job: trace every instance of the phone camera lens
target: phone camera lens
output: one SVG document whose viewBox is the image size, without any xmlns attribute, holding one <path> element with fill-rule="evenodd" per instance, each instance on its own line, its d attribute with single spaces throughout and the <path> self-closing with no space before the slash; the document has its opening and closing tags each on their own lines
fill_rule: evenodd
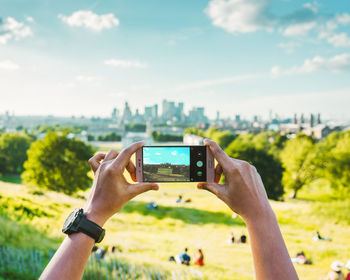
<svg viewBox="0 0 350 280">
<path fill-rule="evenodd" d="M 198 176 L 202 176 L 203 174 L 203 172 L 202 171 L 198 171 L 197 174 Z"/>
<path fill-rule="evenodd" d="M 197 161 L 196 165 L 199 167 L 202 167 L 203 166 L 203 162 L 201 161 Z"/>
</svg>

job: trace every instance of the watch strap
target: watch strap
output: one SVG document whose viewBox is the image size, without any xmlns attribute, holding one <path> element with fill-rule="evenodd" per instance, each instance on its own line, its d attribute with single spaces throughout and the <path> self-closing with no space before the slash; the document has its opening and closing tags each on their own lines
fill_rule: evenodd
<svg viewBox="0 0 350 280">
<path fill-rule="evenodd" d="M 88 235 L 96 241 L 97 243 L 101 241 L 100 238 L 104 231 L 105 230 L 95 223 L 91 221 L 86 218 L 86 215 L 84 215 L 80 221 L 78 225 L 78 231 L 80 231 Z"/>
</svg>

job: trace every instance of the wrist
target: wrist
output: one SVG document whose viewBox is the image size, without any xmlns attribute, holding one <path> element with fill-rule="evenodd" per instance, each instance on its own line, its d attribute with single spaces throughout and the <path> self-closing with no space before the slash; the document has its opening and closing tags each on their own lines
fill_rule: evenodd
<svg viewBox="0 0 350 280">
<path fill-rule="evenodd" d="M 257 225 L 262 223 L 264 224 L 268 224 L 276 220 L 276 217 L 274 212 L 269 204 L 264 207 L 262 207 L 257 211 L 242 216 L 243 219 L 247 225 L 247 226 L 252 225 Z"/>
<path fill-rule="evenodd" d="M 99 215 L 90 209 L 88 208 L 84 208 L 83 210 L 85 215 L 87 219 L 95 223 L 101 227 L 104 225 L 108 218 L 107 218 L 103 216 Z"/>
</svg>

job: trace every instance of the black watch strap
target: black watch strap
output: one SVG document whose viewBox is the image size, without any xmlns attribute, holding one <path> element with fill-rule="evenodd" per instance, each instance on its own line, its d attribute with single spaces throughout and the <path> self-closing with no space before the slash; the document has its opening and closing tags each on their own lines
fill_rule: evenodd
<svg viewBox="0 0 350 280">
<path fill-rule="evenodd" d="M 94 239 L 96 243 L 97 243 L 101 242 L 104 236 L 104 232 L 105 230 L 95 223 L 87 219 L 85 215 L 84 215 L 80 221 L 78 225 L 78 230 L 88 235 Z"/>
</svg>

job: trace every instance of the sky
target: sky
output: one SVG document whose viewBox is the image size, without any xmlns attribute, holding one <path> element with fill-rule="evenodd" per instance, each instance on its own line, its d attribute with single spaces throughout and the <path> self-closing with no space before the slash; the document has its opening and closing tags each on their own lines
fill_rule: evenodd
<svg viewBox="0 0 350 280">
<path fill-rule="evenodd" d="M 327 1 L 273 0 L 186 0 L 168 1 L 156 0 L 140 1 L 114 0 L 96 1 L 0 0 L 0 115 L 7 111 L 19 115 L 96 116 L 109 116 L 114 108 L 122 109 L 124 102 L 128 101 L 133 111 L 156 103 L 160 104 L 163 99 L 185 102 L 185 111 L 197 106 L 204 106 L 209 117 L 214 118 L 218 110 L 222 117 L 234 117 L 237 113 L 249 118 L 255 115 L 268 116 L 270 111 L 284 117 L 290 117 L 295 113 L 321 113 L 324 118 L 343 120 L 350 120 L 350 5 L 348 0 Z"/>
<path fill-rule="evenodd" d="M 143 154 L 144 164 L 156 164 L 169 163 L 175 165 L 190 165 L 190 151 L 189 147 L 154 147 L 148 148 L 144 147 L 143 150 Z"/>
</svg>

